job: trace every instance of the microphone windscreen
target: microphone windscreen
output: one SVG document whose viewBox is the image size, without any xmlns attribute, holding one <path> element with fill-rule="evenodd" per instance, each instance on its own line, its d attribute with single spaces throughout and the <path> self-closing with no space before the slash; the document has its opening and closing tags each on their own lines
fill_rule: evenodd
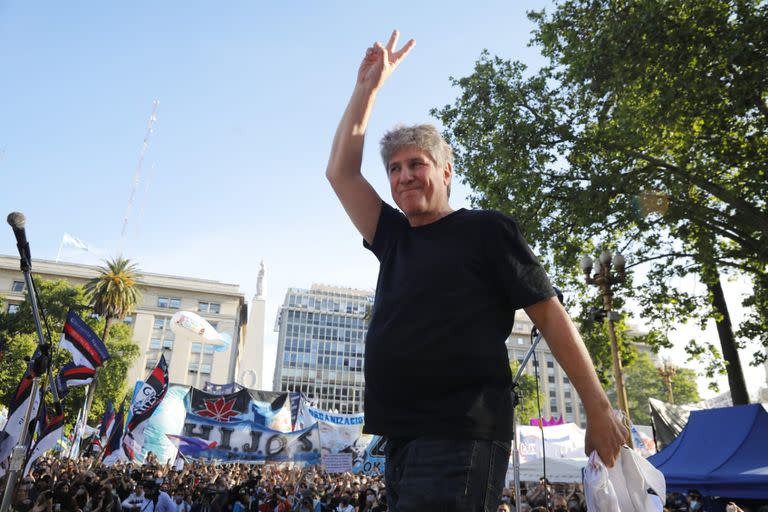
<svg viewBox="0 0 768 512">
<path fill-rule="evenodd" d="M 19 212 L 12 212 L 8 215 L 7 220 L 8 224 L 14 229 L 18 230 L 23 229 L 25 225 L 26 219 L 23 213 Z"/>
</svg>

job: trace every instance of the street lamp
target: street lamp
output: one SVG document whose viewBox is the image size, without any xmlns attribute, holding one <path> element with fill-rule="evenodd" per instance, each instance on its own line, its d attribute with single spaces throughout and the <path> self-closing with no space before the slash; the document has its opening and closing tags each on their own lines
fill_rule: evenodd
<svg viewBox="0 0 768 512">
<path fill-rule="evenodd" d="M 612 255 L 607 249 L 601 253 L 597 261 L 593 261 L 591 257 L 587 255 L 583 256 L 580 262 L 581 269 L 585 276 L 586 283 L 597 286 L 601 293 L 603 300 L 603 310 L 608 322 L 608 327 L 613 365 L 613 370 L 618 406 L 625 416 L 628 423 L 630 419 L 626 391 L 624 384 L 622 367 L 619 354 L 614 322 L 619 319 L 618 313 L 612 310 L 612 285 L 625 282 L 625 258 L 620 254 Z"/>
<path fill-rule="evenodd" d="M 665 359 L 662 365 L 658 370 L 658 372 L 664 383 L 668 394 L 668 399 L 669 403 L 674 404 L 673 388 L 672 381 L 675 376 L 677 371 L 676 367 L 672 365 L 668 359 Z"/>
</svg>

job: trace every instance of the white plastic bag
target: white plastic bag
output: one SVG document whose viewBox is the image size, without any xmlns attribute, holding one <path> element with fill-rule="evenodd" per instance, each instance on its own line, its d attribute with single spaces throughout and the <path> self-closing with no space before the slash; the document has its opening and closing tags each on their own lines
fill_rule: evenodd
<svg viewBox="0 0 768 512">
<path fill-rule="evenodd" d="M 666 497 L 666 486 L 663 474 L 635 451 L 627 447 L 622 447 L 613 468 L 609 468 L 605 466 L 596 452 L 591 453 L 584 477 L 585 491 L 589 511 L 597 510 L 603 512 L 660 512 Z M 648 493 L 648 489 L 652 489 L 656 494 L 658 498 Z M 591 497 L 595 505 L 589 504 Z"/>
<path fill-rule="evenodd" d="M 612 483 L 609 478 L 608 469 L 602 461 L 596 451 L 593 451 L 589 457 L 583 476 L 587 509 L 591 512 L 616 512 L 620 510 L 617 497 Z"/>
</svg>

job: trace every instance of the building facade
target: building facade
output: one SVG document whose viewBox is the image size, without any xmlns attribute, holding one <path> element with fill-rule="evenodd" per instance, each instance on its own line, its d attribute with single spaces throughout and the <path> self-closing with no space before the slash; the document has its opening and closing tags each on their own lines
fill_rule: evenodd
<svg viewBox="0 0 768 512">
<path fill-rule="evenodd" d="M 150 369 L 155 366 L 162 354 L 169 363 L 169 379 L 173 383 L 203 387 L 206 381 L 222 384 L 231 382 L 235 379 L 240 357 L 244 350 L 247 316 L 244 296 L 240 293 L 238 285 L 200 279 L 158 274 L 143 273 L 138 282 L 142 295 L 134 313 L 124 320 L 133 327 L 133 341 L 141 348 L 141 354 L 127 374 L 130 385 L 138 379 L 144 379 Z M 212 345 L 204 343 L 192 333 L 174 333 L 170 325 L 173 314 L 181 310 L 194 312 L 204 318 L 219 332 L 232 336 L 232 344 L 225 351 L 217 352 Z M 34 277 L 51 280 L 64 280 L 76 285 L 83 285 L 90 279 L 99 275 L 99 268 L 94 266 L 34 259 L 32 267 Z M 24 299 L 26 291 L 23 275 L 20 271 L 18 257 L 0 256 L 0 292 L 7 312 L 13 313 Z M 263 346 L 263 327 L 260 341 Z"/>
<path fill-rule="evenodd" d="M 366 314 L 372 305 L 373 292 L 314 284 L 309 290 L 292 288 L 288 290 L 277 317 L 275 329 L 279 334 L 273 388 L 277 391 L 301 391 L 317 408 L 342 413 L 358 413 L 363 411 L 364 378 L 363 373 L 364 341 L 367 327 Z"/>
<path fill-rule="evenodd" d="M 365 315 L 373 300 L 373 292 L 336 287 L 313 285 L 309 290 L 292 288 L 288 290 L 276 321 L 275 330 L 279 333 L 273 390 L 302 392 L 321 409 L 349 413 L 362 412 L 364 383 L 363 370 L 364 344 L 366 329 Z M 563 416 L 565 422 L 575 422 L 583 427 L 587 423 L 583 406 L 565 373 L 554 358 L 546 342 L 542 341 L 536 349 L 537 361 L 530 360 L 524 372 L 533 375 L 535 364 L 539 365 L 542 413 L 546 418 Z M 530 346 L 530 333 L 533 323 L 523 311 L 518 311 L 514 328 L 506 343 L 510 360 L 521 362 Z"/>
<path fill-rule="evenodd" d="M 541 414 L 545 419 L 563 417 L 564 422 L 573 422 L 584 428 L 586 424 L 586 417 L 583 405 L 565 372 L 556 361 L 544 338 L 535 349 L 536 361 L 532 357 L 528 362 L 524 371 L 525 374 L 534 375 L 537 367 L 540 386 L 540 394 Z M 517 311 L 513 329 L 507 341 L 507 349 L 510 361 L 517 361 L 518 365 L 522 363 L 531 345 L 531 332 L 533 323 L 523 310 Z"/>
</svg>

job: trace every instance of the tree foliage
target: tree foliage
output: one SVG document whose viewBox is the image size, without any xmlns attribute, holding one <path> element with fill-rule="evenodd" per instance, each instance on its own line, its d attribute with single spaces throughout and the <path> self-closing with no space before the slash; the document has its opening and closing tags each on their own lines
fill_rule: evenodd
<svg viewBox="0 0 768 512">
<path fill-rule="evenodd" d="M 639 352 L 633 365 L 627 369 L 625 376 L 627 393 L 633 424 L 650 425 L 651 421 L 648 399 L 653 398 L 668 402 L 668 391 L 664 382 L 659 373 L 659 369 L 654 365 L 648 353 Z M 672 390 L 675 404 L 688 404 L 700 401 L 696 380 L 696 372 L 688 368 L 677 368 L 672 379 Z"/>
<path fill-rule="evenodd" d="M 574 0 L 559 3 L 550 16 L 542 12 L 528 15 L 537 24 L 532 41 L 549 60 L 549 66 L 530 74 L 523 64 L 482 53 L 471 76 L 451 80 L 461 91 L 454 104 L 432 111 L 447 127 L 446 136 L 456 151 L 456 172 L 473 190 L 473 204 L 511 213 L 550 268 L 569 289 L 581 290 L 584 307 L 588 299 L 576 267 L 579 255 L 605 248 L 624 252 L 631 267 L 641 265 L 642 272 L 619 293 L 640 303 L 643 316 L 662 332 L 681 319 L 721 320 L 725 303 L 715 301 L 722 273 L 740 273 L 752 279 L 754 289 L 745 302 L 751 313 L 740 329 L 741 340 L 758 342 L 753 363 L 761 363 L 768 347 L 768 175 L 768 4 L 759 1 L 679 0 L 662 3 L 637 0 L 623 2 Z M 679 288 L 680 278 L 693 274 L 707 286 L 702 294 Z M 725 325 L 717 324 L 726 358 L 738 357 Z"/>
<path fill-rule="evenodd" d="M 62 366 L 71 360 L 71 355 L 65 350 L 57 348 L 69 309 L 75 310 L 95 332 L 101 332 L 106 320 L 97 318 L 91 313 L 83 288 L 61 280 L 54 281 L 35 279 L 43 323 L 43 332 L 53 345 L 53 370 L 54 377 Z M 131 339 L 132 333 L 130 327 L 122 323 L 112 326 L 110 339 L 105 342 L 111 357 L 99 371 L 99 378 L 89 416 L 92 424 L 97 421 L 105 409 L 107 401 L 120 402 L 129 390 L 126 378 L 129 369 L 140 354 L 140 349 Z M 26 367 L 26 361 L 33 353 L 37 345 L 37 334 L 28 297 L 14 314 L 0 313 L 0 335 L 8 338 L 5 355 L 0 365 L 0 395 L 5 405 L 8 400 L 8 396 L 17 386 Z M 84 402 L 86 386 L 73 386 L 63 401 L 66 425 L 72 424 Z"/>
<path fill-rule="evenodd" d="M 531 419 L 535 419 L 539 417 L 539 409 L 537 401 L 537 396 L 543 400 L 543 394 L 534 376 L 527 373 L 523 373 L 518 383 L 518 390 L 520 397 L 520 403 L 515 412 L 517 422 L 522 425 L 528 425 Z M 517 373 L 519 366 L 517 362 L 510 362 L 510 368 L 513 376 Z M 542 409 L 545 404 L 542 402 Z"/>
<path fill-rule="evenodd" d="M 109 330 L 113 322 L 124 318 L 133 311 L 141 296 L 140 290 L 137 284 L 137 279 L 141 276 L 136 264 L 125 258 L 119 257 L 106 261 L 100 268 L 100 274 L 86 283 L 85 290 L 91 306 L 96 314 L 105 318 L 106 322 L 104 326 L 103 337 L 106 341 L 109 334 Z"/>
</svg>

